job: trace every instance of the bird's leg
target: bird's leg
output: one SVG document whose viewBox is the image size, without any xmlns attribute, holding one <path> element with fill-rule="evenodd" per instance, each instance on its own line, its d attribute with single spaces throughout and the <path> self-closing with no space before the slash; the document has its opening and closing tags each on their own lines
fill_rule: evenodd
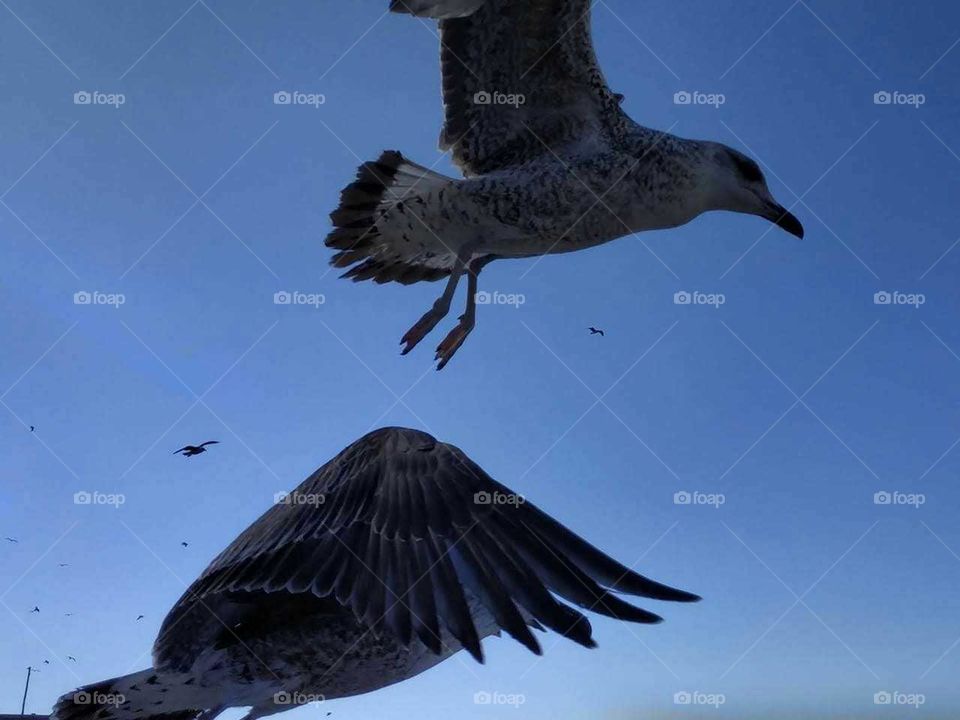
<svg viewBox="0 0 960 720">
<path fill-rule="evenodd" d="M 442 370 L 463 343 L 475 325 L 476 305 L 476 298 L 479 272 L 486 263 L 482 258 L 471 262 L 467 270 L 468 278 L 467 302 L 464 314 L 460 316 L 458 325 L 454 327 L 437 348 L 435 360 L 438 360 L 437 370 Z"/>
<path fill-rule="evenodd" d="M 447 315 L 460 278 L 464 273 L 468 259 L 472 253 L 469 249 L 464 249 L 458 255 L 443 293 L 434 303 L 430 310 L 426 312 L 414 326 L 409 329 L 400 341 L 404 346 L 401 352 L 405 355 L 409 352 Z"/>
</svg>

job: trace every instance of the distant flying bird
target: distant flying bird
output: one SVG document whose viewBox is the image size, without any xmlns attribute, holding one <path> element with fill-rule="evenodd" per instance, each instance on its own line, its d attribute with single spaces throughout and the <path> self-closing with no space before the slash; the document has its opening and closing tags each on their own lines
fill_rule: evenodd
<svg viewBox="0 0 960 720">
<path fill-rule="evenodd" d="M 30 431 L 33 432 L 35 431 L 35 426 L 31 425 L 30 426 Z"/>
<path fill-rule="evenodd" d="M 276 695 L 343 697 L 369 692 L 417 675 L 463 649 L 483 662 L 482 639 L 505 632 L 539 656 L 542 648 L 530 629 L 550 629 L 586 647 L 595 647 L 590 621 L 575 606 L 624 621 L 655 624 L 661 618 L 618 597 L 619 592 L 660 600 L 695 601 L 698 596 L 649 580 L 611 558 L 487 474 L 461 450 L 418 430 L 385 427 L 355 441 L 299 485 L 291 497 L 324 498 L 324 502 L 277 503 L 239 535 L 184 593 L 163 622 L 152 652 L 153 668 L 81 688 L 85 698 L 124 696 L 126 704 L 74 703 L 75 692 L 59 699 L 52 720 L 190 720 L 196 716 L 209 720 L 228 707 L 253 706 L 244 720 L 254 720 L 296 706 L 276 702 Z"/>
<path fill-rule="evenodd" d="M 75 657 L 68 655 L 66 659 L 74 662 L 77 662 Z"/>
<path fill-rule="evenodd" d="M 59 563 L 58 566 L 61 567 L 68 567 L 69 565 L 69 563 Z"/>
<path fill-rule="evenodd" d="M 145 616 L 141 614 L 142 615 L 137 615 L 139 616 L 135 619 L 138 621 L 143 620 Z"/>
<path fill-rule="evenodd" d="M 605 336 L 604 331 L 591 326 L 587 329 L 589 330 L 591 335 L 598 334 L 601 336 Z"/>
<path fill-rule="evenodd" d="M 20 542 L 16 539 L 11 537 L 5 537 L 4 539 L 9 542 L 13 543 L 17 543 Z"/>
<path fill-rule="evenodd" d="M 184 547 L 188 547 L 189 543 L 185 541 L 182 541 L 181 544 Z"/>
<path fill-rule="evenodd" d="M 64 616 L 66 617 L 70 617 L 74 615 L 76 613 L 69 612 L 71 613 L 65 613 Z"/>
<path fill-rule="evenodd" d="M 181 453 L 186 457 L 190 457 L 201 453 L 206 452 L 206 445 L 219 444 L 219 441 L 212 440 L 214 441 L 207 441 L 196 446 L 192 445 L 187 445 L 180 449 L 176 450 L 173 454 Z"/>
<path fill-rule="evenodd" d="M 447 363 L 475 326 L 478 274 L 491 261 L 503 258 L 524 258 L 585 249 L 637 232 L 681 226 L 706 211 L 723 210 L 759 216 L 802 238 L 802 223 L 773 198 L 758 164 L 740 152 L 717 142 L 684 139 L 639 125 L 623 112 L 618 95 L 607 86 L 595 55 L 590 29 L 592 4 L 589 0 L 392 0 L 391 11 L 439 19 L 444 115 L 439 148 L 449 151 L 466 179 L 452 178 L 409 160 L 397 151 L 387 151 L 358 169 L 357 180 L 342 191 L 339 207 L 330 215 L 334 228 L 324 243 L 338 251 L 330 261 L 354 281 L 414 283 L 448 278 L 444 292 L 401 340 L 403 354 L 409 352 L 446 316 L 460 279 L 466 274 L 468 286 L 465 313 L 437 349 L 438 370 Z"/>
<path fill-rule="evenodd" d="M 34 613 L 39 613 L 40 611 L 39 607 L 37 606 L 36 606 L 29 612 Z"/>
<path fill-rule="evenodd" d="M 49 660 L 45 660 L 44 659 L 43 664 L 48 664 L 49 666 L 50 662 Z"/>
</svg>

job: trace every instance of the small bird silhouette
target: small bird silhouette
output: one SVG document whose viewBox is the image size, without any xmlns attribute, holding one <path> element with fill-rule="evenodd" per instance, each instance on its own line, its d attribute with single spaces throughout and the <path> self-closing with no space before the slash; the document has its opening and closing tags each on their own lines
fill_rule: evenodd
<svg viewBox="0 0 960 720">
<path fill-rule="evenodd" d="M 35 426 L 31 425 L 30 426 L 30 431 L 33 432 L 35 431 Z"/>
<path fill-rule="evenodd" d="M 20 542 L 16 539 L 11 537 L 5 537 L 4 539 L 9 542 L 13 543 L 17 543 Z"/>
<path fill-rule="evenodd" d="M 142 615 L 137 615 L 139 616 L 135 619 L 138 621 L 143 620 L 145 616 L 141 614 Z"/>
<path fill-rule="evenodd" d="M 44 659 L 43 664 L 48 664 L 49 666 L 50 662 L 49 660 L 45 660 Z"/>
<path fill-rule="evenodd" d="M 61 567 L 67 567 L 70 565 L 67 563 L 59 563 L 58 566 Z"/>
<path fill-rule="evenodd" d="M 37 606 L 35 606 L 31 612 L 32 613 L 39 613 L 40 611 L 39 607 Z"/>
<path fill-rule="evenodd" d="M 68 655 L 66 659 L 74 662 L 77 662 L 76 658 L 72 656 Z"/>
<path fill-rule="evenodd" d="M 188 547 L 189 543 L 185 541 L 182 541 L 181 544 L 184 547 Z"/>
<path fill-rule="evenodd" d="M 592 326 L 588 328 L 590 332 L 591 335 L 600 334 L 598 335 L 605 336 L 604 331 L 601 329 L 596 328 Z"/>
<path fill-rule="evenodd" d="M 64 613 L 65 617 L 70 617 L 74 615 L 75 614 L 71 612 L 69 613 Z"/>
<path fill-rule="evenodd" d="M 207 451 L 205 446 L 215 444 L 219 444 L 219 441 L 213 441 L 207 441 L 198 445 L 187 445 L 180 449 L 176 450 L 173 454 L 181 453 L 185 457 L 190 457 Z"/>
</svg>

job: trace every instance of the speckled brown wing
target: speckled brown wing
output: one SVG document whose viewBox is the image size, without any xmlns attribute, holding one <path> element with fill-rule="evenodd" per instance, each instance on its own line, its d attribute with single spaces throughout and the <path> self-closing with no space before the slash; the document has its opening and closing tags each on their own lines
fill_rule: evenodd
<svg viewBox="0 0 960 720">
<path fill-rule="evenodd" d="M 609 589 L 658 599 L 688 601 L 697 597 L 643 578 L 604 554 L 493 479 L 460 450 L 413 429 L 385 428 L 371 433 L 353 443 L 262 516 L 218 556 L 167 616 L 154 649 L 157 665 L 188 666 L 208 631 L 213 638 L 223 628 L 198 607 L 223 607 L 222 597 L 241 605 L 245 598 L 269 604 L 274 593 L 310 594 L 353 613 L 363 625 L 394 634 L 404 645 L 418 641 L 435 653 L 441 652 L 441 626 L 478 660 L 482 661 L 480 639 L 468 597 L 480 602 L 498 626 L 534 652 L 541 650 L 528 625 L 542 625 L 584 645 L 593 646 L 589 621 L 579 612 L 555 599 L 554 593 L 581 607 L 619 619 L 647 623 L 661 619 L 608 593 Z"/>
<path fill-rule="evenodd" d="M 615 142 L 632 123 L 620 108 L 620 98 L 609 89 L 597 61 L 591 37 L 591 0 L 487 0 L 471 15 L 440 21 L 442 82 L 445 122 L 440 141 L 441 149 L 452 149 L 454 162 L 468 175 L 483 174 L 531 160 L 573 141 L 594 137 L 601 142 Z"/>
</svg>

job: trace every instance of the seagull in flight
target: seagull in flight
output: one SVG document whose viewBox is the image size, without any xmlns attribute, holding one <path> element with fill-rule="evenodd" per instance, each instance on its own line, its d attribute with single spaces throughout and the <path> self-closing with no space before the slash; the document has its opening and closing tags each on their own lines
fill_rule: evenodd
<svg viewBox="0 0 960 720">
<path fill-rule="evenodd" d="M 39 607 L 37 606 L 36 606 L 29 612 L 34 613 L 39 613 L 40 611 Z"/>
<path fill-rule="evenodd" d="M 591 335 L 599 334 L 602 337 L 606 336 L 605 335 L 604 331 L 601 329 L 596 328 L 591 326 L 587 329 L 589 330 Z"/>
<path fill-rule="evenodd" d="M 439 20 L 444 123 L 439 142 L 465 176 L 461 180 L 436 172 L 392 149 L 359 167 L 356 181 L 344 188 L 325 245 L 338 251 L 330 261 L 354 281 L 413 283 L 447 279 L 443 293 L 401 339 L 402 353 L 408 353 L 447 315 L 460 279 L 467 277 L 466 307 L 458 323 L 436 349 L 437 370 L 445 366 L 475 326 L 478 274 L 493 259 L 533 257 L 582 250 L 639 232 L 681 226 L 705 212 L 723 210 L 759 216 L 800 238 L 804 232 L 800 221 L 773 198 L 759 165 L 740 151 L 717 142 L 686 139 L 639 125 L 623 111 L 618 94 L 608 88 L 591 42 L 591 0 L 392 0 L 390 10 Z"/>
<path fill-rule="evenodd" d="M 19 543 L 19 542 L 16 538 L 10 537 L 5 537 L 4 539 L 9 542 L 12 543 Z"/>
<path fill-rule="evenodd" d="M 191 457 L 207 451 L 206 446 L 215 444 L 219 444 L 219 441 L 211 440 L 195 446 L 193 445 L 187 445 L 173 452 L 173 454 L 181 454 L 185 457 Z"/>
<path fill-rule="evenodd" d="M 138 621 L 143 620 L 145 616 L 141 614 L 142 615 L 137 615 L 139 616 L 135 619 Z"/>
<path fill-rule="evenodd" d="M 460 449 L 417 430 L 393 427 L 376 430 L 354 442 L 305 480 L 291 494 L 305 501 L 275 504 L 219 554 L 166 615 L 152 650 L 153 667 L 80 689 L 93 698 L 123 694 L 125 705 L 76 704 L 73 691 L 58 700 L 51 720 L 176 720 L 211 719 L 228 707 L 250 706 L 243 720 L 255 720 L 296 706 L 275 701 L 277 694 L 331 699 L 369 692 L 411 678 L 463 650 L 483 663 L 483 639 L 506 634 L 539 656 L 543 649 L 531 630 L 551 630 L 587 648 L 596 647 L 586 609 L 618 620 L 646 624 L 659 622 L 662 618 L 619 597 L 624 594 L 660 600 L 690 602 L 700 598 L 649 579 L 621 564 L 494 479 Z"/>
</svg>

